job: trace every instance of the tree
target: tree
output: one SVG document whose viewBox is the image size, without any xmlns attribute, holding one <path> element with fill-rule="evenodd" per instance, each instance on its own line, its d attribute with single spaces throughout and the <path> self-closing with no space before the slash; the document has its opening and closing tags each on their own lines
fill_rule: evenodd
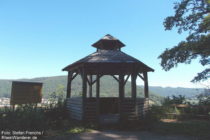
<svg viewBox="0 0 210 140">
<path fill-rule="evenodd" d="M 199 94 L 197 97 L 197 98 L 199 101 L 199 105 L 210 105 L 210 88 L 208 87 L 206 87 L 203 92 L 204 93 Z"/>
<path fill-rule="evenodd" d="M 51 95 L 49 95 L 50 97 L 51 102 L 57 103 L 56 102 L 56 101 L 61 102 L 64 100 L 65 90 L 64 86 L 62 85 L 58 85 L 55 91 L 49 94 Z"/>
<path fill-rule="evenodd" d="M 199 58 L 200 60 L 200 64 L 203 66 L 209 66 L 210 64 L 210 0 L 181 0 L 181 2 L 176 2 L 174 7 L 175 13 L 173 16 L 170 16 L 166 18 L 163 24 L 164 24 L 165 30 L 172 30 L 173 26 L 177 28 L 179 34 L 183 32 L 188 30 L 189 34 L 185 41 L 182 41 L 177 45 L 170 49 L 166 49 L 158 58 L 162 59 L 161 60 L 161 65 L 162 67 L 165 71 L 169 71 L 171 68 L 175 67 L 180 63 L 190 64 L 193 59 Z M 196 75 L 192 81 L 192 82 L 196 82 L 205 80 L 209 78 L 210 76 L 210 68 L 205 68 L 204 70 Z"/>
</svg>

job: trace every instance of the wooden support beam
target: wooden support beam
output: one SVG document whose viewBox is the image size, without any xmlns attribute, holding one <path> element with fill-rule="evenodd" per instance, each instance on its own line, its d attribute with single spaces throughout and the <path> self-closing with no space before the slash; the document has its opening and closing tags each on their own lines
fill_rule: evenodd
<svg viewBox="0 0 210 140">
<path fill-rule="evenodd" d="M 119 80 L 115 75 L 111 75 L 115 80 L 119 82 Z"/>
<path fill-rule="evenodd" d="M 135 73 L 134 72 L 131 76 L 131 90 L 132 98 L 135 99 L 136 99 L 136 95 L 137 91 L 136 88 L 136 84 L 137 74 Z"/>
<path fill-rule="evenodd" d="M 141 76 L 139 72 L 138 75 L 143 81 L 145 80 L 143 76 L 142 75 Z"/>
<path fill-rule="evenodd" d="M 127 75 L 126 80 L 124 82 L 124 87 L 126 83 L 130 76 L 131 75 Z"/>
<path fill-rule="evenodd" d="M 97 119 L 99 119 L 100 111 L 99 109 L 100 103 L 99 99 L 100 95 L 100 76 L 98 73 L 96 76 L 96 109 Z"/>
<path fill-rule="evenodd" d="M 88 78 L 87 77 L 87 82 L 89 86 L 92 85 L 92 84 Z"/>
<path fill-rule="evenodd" d="M 89 87 L 89 97 L 92 97 L 92 75 L 89 75 L 89 84 L 90 82 Z"/>
<path fill-rule="evenodd" d="M 70 98 L 71 96 L 71 88 L 72 78 L 72 74 L 73 74 L 70 70 L 68 73 L 67 86 L 67 93 L 66 98 Z"/>
<path fill-rule="evenodd" d="M 97 81 L 97 77 L 92 83 L 92 85 Z M 99 79 L 100 78 L 104 75 L 99 75 Z"/>
<path fill-rule="evenodd" d="M 82 77 L 80 78 L 83 79 L 83 71 L 80 67 L 78 70 L 78 74 Z"/>
<path fill-rule="evenodd" d="M 72 80 L 80 73 L 77 72 L 73 75 L 72 76 L 71 80 Z"/>
<path fill-rule="evenodd" d="M 148 77 L 147 72 L 143 72 L 144 78 L 145 79 L 144 82 L 144 90 L 145 98 L 149 98 L 149 94 L 148 83 Z"/>
</svg>

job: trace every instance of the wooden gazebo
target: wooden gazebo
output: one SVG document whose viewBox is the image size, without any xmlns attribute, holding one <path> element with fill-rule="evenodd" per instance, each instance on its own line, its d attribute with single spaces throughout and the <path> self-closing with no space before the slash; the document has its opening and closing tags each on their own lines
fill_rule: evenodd
<svg viewBox="0 0 210 140">
<path fill-rule="evenodd" d="M 148 108 L 149 95 L 148 92 L 148 79 L 147 72 L 155 71 L 140 61 L 132 57 L 121 51 L 121 48 L 125 46 L 121 41 L 108 34 L 98 41 L 92 45 L 97 51 L 87 56 L 74 63 L 69 65 L 62 70 L 68 71 L 67 98 L 67 107 L 71 118 L 74 119 L 86 121 L 99 121 L 102 119 L 106 119 L 105 115 L 107 114 L 109 116 L 107 119 L 115 117 L 115 119 L 120 121 L 133 120 L 138 120 L 144 117 L 145 113 Z M 111 75 L 119 84 L 119 97 L 101 98 L 100 95 L 100 78 L 105 75 Z M 71 97 L 71 86 L 72 80 L 79 74 L 82 78 L 82 97 Z M 136 80 L 138 76 L 144 81 L 144 98 L 137 98 L 137 93 Z M 125 97 L 124 87 L 130 76 L 131 78 L 131 97 Z M 93 92 L 92 88 L 93 84 L 96 84 L 96 93 L 94 98 L 92 92 Z M 87 86 L 89 90 L 87 92 Z M 106 113 L 104 116 L 104 111 Z"/>
</svg>

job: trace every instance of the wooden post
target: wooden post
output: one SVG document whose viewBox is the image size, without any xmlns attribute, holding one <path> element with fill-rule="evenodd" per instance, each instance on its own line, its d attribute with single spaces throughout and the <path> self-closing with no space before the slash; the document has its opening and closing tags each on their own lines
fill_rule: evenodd
<svg viewBox="0 0 210 140">
<path fill-rule="evenodd" d="M 143 72 L 144 80 L 144 90 L 145 98 L 149 98 L 149 94 L 148 85 L 148 79 L 147 72 Z"/>
<path fill-rule="evenodd" d="M 15 110 L 15 104 L 13 104 L 12 107 L 13 113 Z"/>
<path fill-rule="evenodd" d="M 85 108 L 86 104 L 87 90 L 87 75 L 84 68 L 83 67 L 82 76 L 82 95 L 83 101 L 82 99 L 83 105 L 83 120 L 85 120 L 85 112 L 86 112 Z"/>
<path fill-rule="evenodd" d="M 89 96 L 91 99 L 92 95 L 92 75 L 89 75 L 89 83 L 90 81 L 89 88 Z"/>
<path fill-rule="evenodd" d="M 98 121 L 99 121 L 100 112 L 99 108 L 100 110 L 100 103 L 99 99 L 100 95 L 100 77 L 98 73 L 96 76 L 96 111 L 97 115 L 96 113 L 97 117 Z"/>
<path fill-rule="evenodd" d="M 121 74 L 119 76 L 119 98 L 122 100 L 124 97 L 124 76 L 125 75 Z"/>
<path fill-rule="evenodd" d="M 71 80 L 73 73 L 74 72 L 69 71 L 68 74 L 67 87 L 67 93 L 66 98 L 70 98 L 71 96 L 71 86 L 72 78 Z"/>
<path fill-rule="evenodd" d="M 131 91 L 132 97 L 135 101 L 136 99 L 136 95 L 137 97 L 136 92 L 137 94 L 136 86 L 136 82 L 137 74 L 135 73 L 134 72 L 131 76 Z"/>
<path fill-rule="evenodd" d="M 122 104 L 124 96 L 124 76 L 125 75 L 121 74 L 119 76 L 119 107 L 120 121 L 121 123 L 123 120 L 123 115 L 122 108 Z"/>
<path fill-rule="evenodd" d="M 134 101 L 135 114 L 137 118 L 139 116 L 138 113 L 138 109 L 139 111 L 136 98 L 137 97 L 136 93 L 137 95 L 136 85 L 137 73 L 134 71 L 131 75 L 131 88 L 132 98 Z"/>
</svg>

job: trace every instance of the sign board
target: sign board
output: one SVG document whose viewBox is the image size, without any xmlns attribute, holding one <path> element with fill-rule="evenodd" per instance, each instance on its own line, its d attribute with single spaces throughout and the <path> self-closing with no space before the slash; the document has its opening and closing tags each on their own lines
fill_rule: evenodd
<svg viewBox="0 0 210 140">
<path fill-rule="evenodd" d="M 11 98 L 10 103 L 11 105 L 20 104 L 36 103 L 40 103 L 42 98 L 42 93 L 41 95 L 42 87 L 43 84 L 42 83 L 34 82 L 27 82 L 17 81 L 13 81 L 12 84 Z"/>
</svg>

